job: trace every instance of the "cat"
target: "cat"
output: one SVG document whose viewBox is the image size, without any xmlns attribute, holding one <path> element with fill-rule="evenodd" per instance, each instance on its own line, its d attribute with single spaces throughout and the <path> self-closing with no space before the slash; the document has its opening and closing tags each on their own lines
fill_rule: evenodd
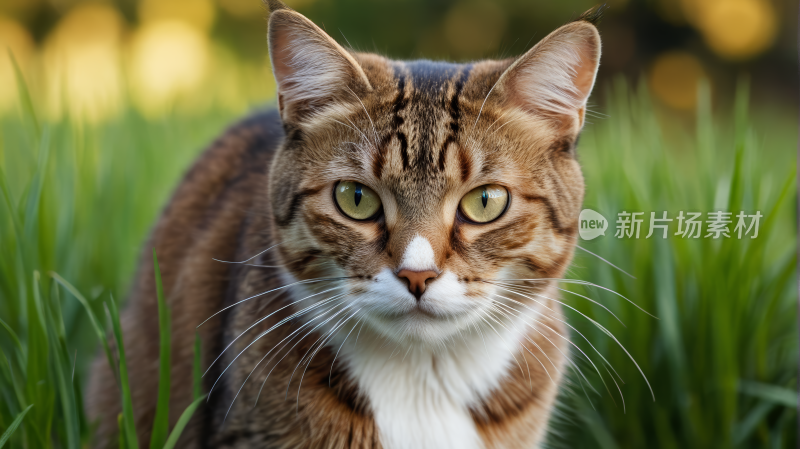
<svg viewBox="0 0 800 449">
<path fill-rule="evenodd" d="M 156 248 L 172 318 L 171 424 L 192 400 L 192 366 L 195 329 L 200 333 L 208 402 L 198 410 L 181 438 L 180 447 L 265 448 L 536 448 L 543 442 L 568 358 L 567 333 L 553 279 L 562 277 L 572 258 L 585 185 L 575 150 L 599 64 L 601 48 L 596 9 L 552 32 L 520 57 L 459 64 L 424 60 L 398 61 L 345 49 L 310 20 L 276 0 L 269 0 L 269 48 L 277 89 L 277 109 L 255 115 L 232 127 L 207 149 L 184 177 L 151 234 L 122 320 L 138 441 L 149 442 L 158 388 L 158 318 L 150 249 Z M 98 419 L 97 446 L 114 445 L 120 407 L 118 386 L 104 358 L 95 362 L 87 396 L 90 415 Z"/>
</svg>

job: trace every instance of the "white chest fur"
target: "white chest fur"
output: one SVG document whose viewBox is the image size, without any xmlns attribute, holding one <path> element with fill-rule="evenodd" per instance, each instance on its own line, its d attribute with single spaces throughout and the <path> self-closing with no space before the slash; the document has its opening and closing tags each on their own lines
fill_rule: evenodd
<svg viewBox="0 0 800 449">
<path fill-rule="evenodd" d="M 519 346 L 524 330 L 521 322 L 516 324 L 508 323 L 506 328 L 495 325 L 496 332 L 488 328 L 474 334 L 466 334 L 435 350 L 416 348 L 402 350 L 385 344 L 385 340 L 361 335 L 357 344 L 345 344 L 340 356 L 361 389 L 367 395 L 385 449 L 475 449 L 484 447 L 468 408 L 490 394 L 498 386 L 510 369 L 518 369 L 512 354 Z"/>
</svg>

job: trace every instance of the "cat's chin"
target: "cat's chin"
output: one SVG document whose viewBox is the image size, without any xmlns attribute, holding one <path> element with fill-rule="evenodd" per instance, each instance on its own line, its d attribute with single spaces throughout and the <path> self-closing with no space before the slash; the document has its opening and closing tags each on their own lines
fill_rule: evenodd
<svg viewBox="0 0 800 449">
<path fill-rule="evenodd" d="M 468 329 L 479 319 L 475 313 L 443 313 L 420 305 L 409 310 L 394 314 L 365 315 L 365 322 L 376 333 L 389 340 L 406 345 L 425 346 L 436 346 L 455 337 Z"/>
</svg>

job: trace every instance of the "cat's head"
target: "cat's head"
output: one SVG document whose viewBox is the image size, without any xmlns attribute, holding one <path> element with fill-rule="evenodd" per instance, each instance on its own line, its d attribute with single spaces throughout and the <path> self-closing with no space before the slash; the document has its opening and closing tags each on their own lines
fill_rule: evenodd
<svg viewBox="0 0 800 449">
<path fill-rule="evenodd" d="M 507 294 L 502 280 L 560 278 L 571 261 L 585 184 L 574 150 L 600 59 L 600 38 L 595 26 L 586 17 L 558 28 L 521 57 L 461 64 L 427 61 L 393 61 L 378 55 L 348 51 L 302 15 L 275 2 L 269 23 L 270 51 L 286 138 L 272 165 L 269 193 L 278 258 L 295 280 L 326 279 L 305 284 L 302 308 L 313 304 L 345 306 L 377 332 L 395 341 L 438 342 L 466 329 L 484 325 L 488 311 Z"/>
</svg>

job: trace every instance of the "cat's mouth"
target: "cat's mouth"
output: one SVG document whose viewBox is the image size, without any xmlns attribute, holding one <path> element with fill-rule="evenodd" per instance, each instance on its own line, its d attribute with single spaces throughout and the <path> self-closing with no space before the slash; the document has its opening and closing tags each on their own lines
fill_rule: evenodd
<svg viewBox="0 0 800 449">
<path fill-rule="evenodd" d="M 451 307 L 447 307 L 436 300 L 423 297 L 421 300 L 417 301 L 412 305 L 408 305 L 382 314 L 384 319 L 391 321 L 398 320 L 418 320 L 426 322 L 444 322 L 461 319 L 473 314 L 473 310 L 460 308 L 455 310 Z"/>
<path fill-rule="evenodd" d="M 445 318 L 441 314 L 431 309 L 429 305 L 425 301 L 421 301 L 414 305 L 411 310 L 406 313 L 406 316 L 413 317 L 422 317 L 434 319 L 438 319 Z"/>
<path fill-rule="evenodd" d="M 392 340 L 425 344 L 444 341 L 461 331 L 474 325 L 476 321 L 476 310 L 452 310 L 447 307 L 428 302 L 423 299 L 410 306 L 380 313 L 371 314 L 367 320 L 376 331 Z"/>
</svg>

